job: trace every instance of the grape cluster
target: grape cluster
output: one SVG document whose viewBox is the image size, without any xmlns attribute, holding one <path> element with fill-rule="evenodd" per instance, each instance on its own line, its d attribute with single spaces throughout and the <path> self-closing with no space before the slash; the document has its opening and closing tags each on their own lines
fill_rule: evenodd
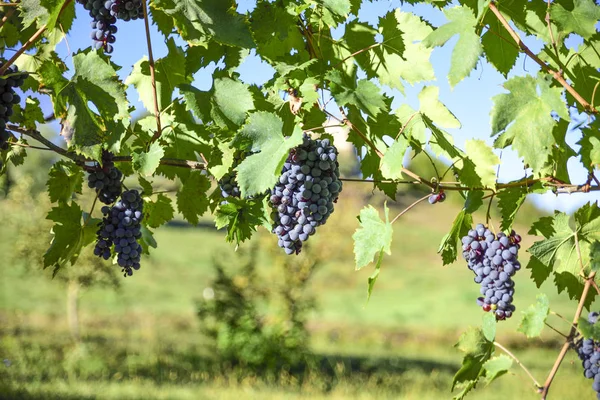
<svg viewBox="0 0 600 400">
<path fill-rule="evenodd" d="M 88 181 L 88 188 L 95 189 L 98 196 L 98 200 L 105 204 L 110 204 L 114 203 L 122 191 L 122 185 L 121 181 L 123 176 L 120 170 L 116 168 L 110 160 L 111 156 L 108 152 L 103 157 L 103 167 L 97 166 L 89 170 Z"/>
<path fill-rule="evenodd" d="M 272 215 L 275 223 L 273 231 L 279 238 L 278 245 L 283 248 L 288 255 L 297 254 L 301 251 L 302 243 L 315 233 L 315 228 L 325 223 L 329 216 L 334 211 L 334 205 L 342 188 L 342 183 L 339 179 L 339 165 L 337 159 L 338 152 L 328 139 L 314 140 L 305 135 L 301 145 L 291 150 L 282 170 L 278 183 L 271 191 L 270 203 L 277 209 Z"/>
<path fill-rule="evenodd" d="M 114 35 L 117 31 L 116 22 L 116 17 L 112 15 L 111 10 L 114 6 L 116 2 L 115 0 L 76 0 L 87 10 L 92 18 L 91 26 L 92 30 L 91 37 L 95 50 L 103 49 L 108 54 L 113 52 L 113 44 L 115 43 L 116 39 Z"/>
<path fill-rule="evenodd" d="M 522 267 L 517 259 L 521 237 L 513 231 L 508 236 L 503 233 L 494 234 L 482 224 L 478 224 L 475 229 L 470 230 L 467 236 L 462 238 L 463 257 L 467 260 L 469 269 L 475 273 L 474 281 L 481 285 L 480 293 L 484 296 L 477 298 L 477 303 L 485 312 L 494 311 L 497 320 L 503 320 L 511 317 L 516 307 L 512 304 L 515 284 L 511 277 Z"/>
<path fill-rule="evenodd" d="M 113 244 L 114 246 L 114 251 L 117 255 L 117 261 L 125 276 L 131 276 L 134 270 L 140 269 L 140 261 L 142 248 L 138 241 L 142 236 L 141 229 L 141 222 L 143 218 L 143 201 L 137 190 L 130 190 L 123 193 L 120 200 L 112 207 L 106 206 L 102 207 L 103 219 L 99 226 L 94 254 L 107 260 L 112 256 Z"/>
<path fill-rule="evenodd" d="M 430 204 L 434 204 L 440 202 L 440 203 L 445 201 L 446 197 L 446 195 L 444 191 L 440 190 L 438 193 L 434 193 L 431 195 L 430 195 L 428 200 Z"/>
<path fill-rule="evenodd" d="M 142 0 L 114 0 L 110 8 L 111 15 L 119 19 L 126 21 L 139 19 L 143 19 L 144 15 L 143 10 Z"/>
<path fill-rule="evenodd" d="M 239 198 L 241 193 L 238 185 L 236 179 L 237 172 L 232 171 L 225 174 L 218 182 L 221 191 L 222 197 L 226 198 L 230 197 L 234 197 Z M 233 156 L 234 160 L 233 159 L 232 169 L 238 166 L 245 157 L 244 151 L 236 151 Z"/>
<path fill-rule="evenodd" d="M 581 359 L 584 370 L 584 375 L 586 378 L 595 380 L 592 386 L 597 395 L 597 399 L 600 399 L 600 343 L 596 342 L 592 339 L 583 339 L 578 343 L 577 350 L 580 359 Z M 598 312 L 591 312 L 588 316 L 588 321 L 592 324 L 596 324 L 600 315 Z"/>
<path fill-rule="evenodd" d="M 6 126 L 8 119 L 13 113 L 13 106 L 19 103 L 21 99 L 19 95 L 15 93 L 14 89 L 23 85 L 24 81 L 28 76 L 27 72 L 19 73 L 18 69 L 15 65 L 11 65 L 0 79 L 0 150 L 7 150 L 9 146 L 8 141 L 11 137 L 10 133 L 6 130 Z M 0 61 L 0 68 L 5 63 Z"/>
</svg>

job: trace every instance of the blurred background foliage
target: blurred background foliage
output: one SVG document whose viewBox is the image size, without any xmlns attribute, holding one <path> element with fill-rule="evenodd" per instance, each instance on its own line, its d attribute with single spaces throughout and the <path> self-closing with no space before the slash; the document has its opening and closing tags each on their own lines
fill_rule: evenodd
<svg viewBox="0 0 600 400">
<path fill-rule="evenodd" d="M 461 358 L 452 346 L 467 325 L 479 325 L 482 315 L 475 303 L 479 288 L 462 262 L 443 268 L 436 250 L 463 199 L 453 192 L 444 204 L 419 206 L 398 220 L 392 257 L 385 258 L 374 296 L 366 303 L 367 278 L 372 271 L 353 271 L 352 235 L 357 226 L 356 214 L 367 203 L 382 206 L 385 199 L 360 183 L 347 183 L 328 224 L 322 227 L 298 257 L 287 257 L 278 250 L 274 236 L 264 230 L 236 251 L 206 219 L 195 229 L 179 219 L 156 231 L 159 248 L 143 260 L 142 268 L 133 278 L 122 278 L 119 269 L 85 252 L 76 267 L 64 268 L 54 279 L 50 270 L 41 270 L 41 258 L 50 241 L 51 224 L 44 218 L 51 205 L 44 192 L 45 176 L 54 159 L 45 152 L 32 152 L 23 167 L 9 169 L 0 186 L 0 399 L 141 399 L 248 399 L 332 398 L 337 399 L 451 399 L 450 384 Z M 539 340 L 529 341 L 515 332 L 520 312 L 533 302 L 538 291 L 524 271 L 517 275 L 516 317 L 499 326 L 499 340 L 517 353 L 539 379 L 547 373 L 562 341 L 550 331 Z M 526 377 L 515 367 L 508 377 L 473 393 L 472 399 L 538 398 Z M 589 392 L 574 353 L 569 355 L 553 387 L 554 398 L 588 398 Z M 393 216 L 425 193 L 405 184 L 394 202 L 387 202 Z M 425 176 L 436 176 L 436 170 L 423 155 L 411 160 L 411 169 Z M 553 295 L 550 300 L 553 311 L 570 315 L 574 306 L 565 295 Z M 516 226 L 523 234 L 540 213 L 528 204 Z M 84 210 L 90 210 L 94 199 L 86 189 L 79 200 Z M 568 325 L 556 317 L 550 323 L 566 332 Z M 165 181 L 161 190 L 173 190 Z M 526 237 L 525 248 L 535 239 Z"/>
</svg>

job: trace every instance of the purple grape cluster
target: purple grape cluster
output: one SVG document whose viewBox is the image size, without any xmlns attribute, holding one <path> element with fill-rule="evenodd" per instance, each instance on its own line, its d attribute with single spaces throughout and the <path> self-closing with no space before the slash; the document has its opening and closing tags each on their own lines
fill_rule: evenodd
<svg viewBox="0 0 600 400">
<path fill-rule="evenodd" d="M 115 43 L 116 39 L 114 35 L 117 31 L 116 22 L 116 17 L 110 12 L 117 0 L 77 0 L 78 3 L 82 4 L 89 13 L 92 18 L 91 26 L 92 30 L 91 37 L 95 50 L 103 49 L 105 53 L 109 54 L 113 52 L 113 44 Z"/>
<path fill-rule="evenodd" d="M 282 170 L 278 183 L 271 191 L 270 203 L 276 210 L 272 215 L 274 222 L 273 232 L 278 236 L 278 245 L 283 248 L 288 255 L 297 254 L 301 251 L 303 242 L 315 233 L 316 227 L 324 224 L 334 209 L 334 205 L 342 189 L 342 183 L 339 179 L 339 165 L 337 160 L 338 152 L 328 139 L 314 140 L 305 134 L 301 145 L 291 150 Z"/>
<path fill-rule="evenodd" d="M 469 230 L 468 235 L 462 238 L 463 257 L 467 260 L 468 268 L 476 274 L 474 281 L 481 285 L 480 293 L 484 296 L 477 298 L 477 303 L 485 312 L 494 311 L 497 320 L 503 320 L 511 317 L 516 307 L 512 304 L 515 290 L 515 284 L 511 277 L 521 268 L 518 258 L 518 251 L 520 247 L 521 237 L 513 231 L 508 236 L 503 233 L 494 234 L 482 224 L 478 224 L 474 229 Z"/>
<path fill-rule="evenodd" d="M 13 106 L 19 103 L 21 99 L 19 95 L 15 93 L 14 89 L 23 85 L 24 81 L 28 76 L 27 72 L 19 73 L 17 66 L 11 65 L 0 79 L 0 150 L 7 150 L 9 146 L 8 140 L 11 138 L 11 134 L 5 129 L 8 122 L 8 118 L 13 115 Z M 0 68 L 5 63 L 0 60 Z"/>
<path fill-rule="evenodd" d="M 225 174 L 218 182 L 219 187 L 221 191 L 222 197 L 226 198 L 231 197 L 239 198 L 241 193 L 238 185 L 236 179 L 237 172 L 232 171 Z M 233 159 L 232 169 L 238 166 L 242 161 L 245 157 L 245 152 L 237 150 L 233 155 L 234 161 Z"/>
<path fill-rule="evenodd" d="M 94 254 L 107 260 L 111 257 L 113 249 L 117 256 L 117 262 L 125 276 L 131 276 L 134 270 L 140 269 L 140 261 L 142 252 L 142 248 L 138 241 L 142 236 L 141 229 L 141 222 L 143 218 L 143 201 L 138 191 L 134 190 L 130 190 L 123 193 L 120 200 L 112 207 L 105 206 L 101 208 L 104 216 L 97 232 L 97 239 Z"/>
<path fill-rule="evenodd" d="M 577 351 L 580 359 L 581 359 L 584 370 L 584 376 L 589 379 L 593 379 L 594 381 L 592 385 L 593 390 L 597 393 L 596 398 L 600 400 L 600 344 L 592 339 L 582 339 L 577 346 Z M 600 314 L 596 312 L 591 312 L 588 316 L 588 321 L 592 324 L 596 324 L 599 318 Z"/>
<path fill-rule="evenodd" d="M 122 192 L 122 183 L 121 181 L 123 176 L 120 170 L 115 167 L 112 161 L 112 154 L 105 152 L 103 155 L 103 161 L 102 168 L 98 165 L 88 170 L 88 187 L 95 189 L 98 196 L 98 200 L 105 204 L 111 204 L 115 202 L 118 197 Z"/>
<path fill-rule="evenodd" d="M 110 10 L 112 15 L 117 18 L 121 20 L 127 21 L 139 19 L 144 19 L 142 0 L 113 0 Z"/>
</svg>

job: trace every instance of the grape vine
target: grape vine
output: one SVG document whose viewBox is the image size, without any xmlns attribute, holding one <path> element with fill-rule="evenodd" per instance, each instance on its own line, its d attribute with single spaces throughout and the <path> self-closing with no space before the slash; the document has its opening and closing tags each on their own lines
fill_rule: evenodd
<svg viewBox="0 0 600 400">
<path fill-rule="evenodd" d="M 372 264 L 376 270 L 367 278 L 369 296 L 392 249 L 393 232 L 404 214 L 423 203 L 447 203 L 443 208 L 461 207 L 438 248 L 444 264 L 451 264 L 462 254 L 481 289 L 477 301 L 487 325 L 478 330 L 487 349 L 464 356 L 468 374 L 457 374 L 454 386 L 467 388 L 456 395 L 460 400 L 483 378 L 493 374 L 485 368 L 497 347 L 524 368 L 545 400 L 563 358 L 577 338 L 587 377 L 597 379 L 597 343 L 576 335 L 579 316 L 599 292 L 595 273 L 600 255 L 600 207 L 590 201 L 572 215 L 560 211 L 532 223 L 528 268 L 538 288 L 548 279 L 578 303 L 572 328 L 564 337 L 563 346 L 545 382 L 539 385 L 517 358 L 496 341 L 488 326 L 516 316 L 514 275 L 522 267 L 517 255 L 525 242 L 512 229 L 522 229 L 521 208 L 530 194 L 586 194 L 600 190 L 595 174 L 600 162 L 598 30 L 600 7 L 590 0 L 534 2 L 414 1 L 440 11 L 438 20 L 417 7 L 409 12 L 382 8 L 376 18 L 363 18 L 363 0 L 273 2 L 260 0 L 243 12 L 235 1 L 196 2 L 190 8 L 175 1 L 107 0 L 17 1 L 2 6 L 0 56 L 11 56 L 0 64 L 0 162 L 3 170 L 20 167 L 31 150 L 51 151 L 61 158 L 49 171 L 48 194 L 54 205 L 47 218 L 54 222 L 52 246 L 43 259 L 44 267 L 59 269 L 74 263 L 100 213 L 95 207 L 82 211 L 83 196 L 93 193 L 102 204 L 94 254 L 118 264 L 127 277 L 140 267 L 141 253 L 156 245 L 152 231 L 179 215 L 194 226 L 208 212 L 229 241 L 239 246 L 263 226 L 272 232 L 285 253 L 299 255 L 303 245 L 330 216 L 345 182 L 363 182 L 398 204 L 411 204 L 391 219 L 389 203 L 378 202 L 383 216 L 371 204 L 361 209 L 354 238 L 356 269 Z M 442 86 L 431 56 L 439 46 L 453 46 L 447 77 L 451 89 L 472 78 L 474 68 L 495 69 L 506 79 L 491 96 L 490 130 L 485 137 L 456 141 L 451 130 L 462 126 L 456 115 L 441 101 L 479 101 L 477 94 L 458 100 Z M 131 41 L 123 43 L 140 61 L 123 69 L 114 48 L 117 20 L 129 21 L 143 18 L 148 50 Z M 522 312 L 519 328 L 528 338 L 540 336 L 551 313 L 546 296 Z M 59 43 L 77 32 L 73 20 L 82 11 L 81 4 L 92 19 L 92 48 L 72 49 Z M 272 67 L 271 76 L 255 84 L 242 77 L 253 58 Z M 520 178 L 504 181 L 500 153 L 521 161 Z M 55 119 L 61 125 L 61 138 L 49 138 L 38 126 Z M 426 155 L 431 172 L 418 172 L 409 161 L 412 155 Z M 232 170 L 223 172 L 222 149 L 227 146 L 235 152 Z M 151 34 L 166 44 L 164 54 L 154 60 Z M 521 67 L 520 55 L 540 68 L 533 73 Z M 131 111 L 145 108 L 154 115 L 133 120 Z M 211 76 L 204 90 L 195 80 L 201 71 Z M 353 176 L 342 176 L 338 157 L 349 160 L 342 170 L 353 171 Z M 477 213 L 485 214 L 485 224 L 472 225 Z M 167 191 L 156 187 L 164 180 L 174 183 Z M 140 105 L 127 95 L 130 89 L 138 92 Z M 583 173 L 579 179 L 571 172 L 574 163 Z M 399 184 L 419 189 L 400 193 Z M 17 86 L 26 91 L 27 99 L 15 94 Z M 491 228 L 498 214 L 498 233 Z M 318 140 L 307 136 L 328 133 Z M 206 194 L 218 185 L 215 196 Z"/>
</svg>

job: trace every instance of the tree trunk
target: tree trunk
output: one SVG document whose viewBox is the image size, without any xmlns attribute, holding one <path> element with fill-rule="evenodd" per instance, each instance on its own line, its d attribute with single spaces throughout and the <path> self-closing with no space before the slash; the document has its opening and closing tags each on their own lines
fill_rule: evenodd
<svg viewBox="0 0 600 400">
<path fill-rule="evenodd" d="M 69 280 L 67 291 L 67 315 L 70 332 L 72 337 L 74 341 L 78 342 L 80 341 L 79 324 L 78 306 L 79 300 L 79 284 L 77 280 Z"/>
</svg>

